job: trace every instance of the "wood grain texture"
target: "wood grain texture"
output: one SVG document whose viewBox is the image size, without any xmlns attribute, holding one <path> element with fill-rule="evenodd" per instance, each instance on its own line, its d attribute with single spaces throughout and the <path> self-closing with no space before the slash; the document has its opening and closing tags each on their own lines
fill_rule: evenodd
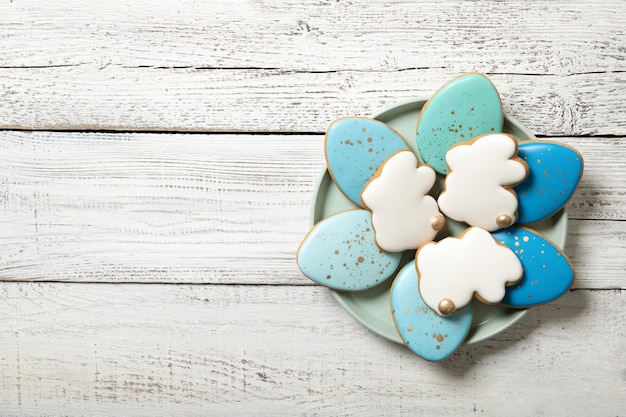
<svg viewBox="0 0 626 417">
<path fill-rule="evenodd" d="M 69 0 L 17 0 L 0 4 L 0 24 L 3 28 L 0 67 L 91 66 L 99 69 L 108 65 L 129 67 L 246 68 L 271 68 L 299 71 L 393 71 L 417 68 L 446 69 L 454 73 L 477 69 L 491 73 L 558 75 L 621 71 L 626 70 L 624 59 L 626 18 L 624 2 L 617 0 L 529 2 L 520 0 L 495 2 L 375 0 L 366 2 L 331 0 L 304 2 L 293 0 L 194 0 L 158 1 L 138 0 L 125 4 L 86 0 L 79 3 Z"/>
<path fill-rule="evenodd" d="M 0 246 L 5 248 L 0 256 L 0 280 L 53 280 L 57 281 L 251 283 L 309 285 L 295 266 L 295 250 L 308 229 L 312 194 L 323 165 L 323 137 L 318 135 L 296 136 L 138 134 L 6 132 L 0 134 Z M 571 217 L 568 250 L 578 271 L 577 288 L 623 288 L 626 268 L 622 258 L 626 251 L 626 194 L 623 138 L 558 138 L 562 142 L 576 146 L 586 157 L 586 171 L 581 187 L 569 205 Z"/>
<path fill-rule="evenodd" d="M 4 98 L 0 111 L 0 128 L 67 130 L 84 130 L 103 129 L 131 131 L 258 132 L 323 132 L 331 121 L 340 116 L 368 115 L 402 100 L 418 96 L 429 97 L 443 84 L 460 73 L 454 69 L 418 69 L 392 72 L 382 71 L 296 72 L 280 69 L 251 69 L 241 70 L 132 68 L 110 65 L 103 68 L 90 67 L 0 68 L 0 97 Z M 545 75 L 488 74 L 500 92 L 505 110 L 538 135 L 557 136 L 604 135 L 626 136 L 626 121 L 622 116 L 626 111 L 626 105 L 619 92 L 626 90 L 626 72 L 577 74 L 569 76 Z M 482 70 L 469 66 L 466 70 Z"/>
<path fill-rule="evenodd" d="M 498 415 L 519 416 L 618 416 L 626 411 L 626 313 L 624 296 L 626 267 L 626 101 L 626 2 L 618 0 L 530 2 L 526 1 L 314 0 L 136 0 L 132 2 L 11 0 L 0 3 L 0 315 L 0 416 L 72 415 L 185 416 L 309 415 L 420 416 Z M 577 271 L 576 288 L 555 302 L 533 309 L 517 325 L 480 344 L 462 347 L 451 359 L 438 365 L 422 361 L 406 349 L 368 331 L 339 306 L 329 291 L 304 278 L 295 264 L 295 250 L 308 229 L 312 193 L 323 165 L 322 135 L 330 121 L 344 115 L 367 115 L 408 97 L 429 96 L 451 77 L 470 70 L 488 73 L 502 95 L 504 109 L 538 135 L 576 147 L 585 155 L 585 177 L 568 205 L 570 218 L 567 251 Z"/>
<path fill-rule="evenodd" d="M 22 0 L 0 4 L 0 98 L 0 127 L 28 129 L 86 129 L 248 132 L 323 132 L 329 121 L 340 115 L 365 115 L 407 97 L 429 96 L 447 80 L 465 71 L 480 71 L 490 74 L 503 95 L 505 108 L 537 134 L 558 136 L 579 135 L 626 135 L 625 106 L 620 94 L 626 83 L 626 39 L 623 35 L 626 19 L 624 2 L 613 0 L 573 2 L 433 2 L 377 1 L 367 2 L 335 1 L 303 2 L 293 1 L 138 1 L 126 5 L 89 1 L 56 0 L 45 2 Z"/>
<path fill-rule="evenodd" d="M 434 364 L 423 361 L 406 348 L 383 339 L 363 328 L 338 306 L 327 290 L 315 287 L 122 285 L 2 283 L 0 302 L 0 352 L 0 407 L 5 415 L 70 415 L 90 414 L 151 416 L 234 415 L 373 415 L 382 416 L 489 415 L 531 416 L 545 415 L 594 416 L 619 416 L 626 407 L 626 345 L 624 295 L 619 291 L 575 291 L 544 307 L 536 308 L 512 328 L 483 343 L 462 347 L 445 363 Z"/>
<path fill-rule="evenodd" d="M 210 136 L 79 134 L 25 134 L 7 133 L 1 142 L 2 200 L 2 262 L 5 279 L 103 280 L 215 282 L 292 282 L 295 269 L 295 249 L 307 229 L 312 186 L 319 175 L 323 158 L 318 138 L 291 136 L 273 138 L 276 147 L 268 146 L 266 137 L 228 135 Z M 44 257 L 49 260 L 43 269 L 37 265 Z M 307 160 L 312 152 L 317 154 L 316 163 Z M 293 153 L 296 149 L 305 153 L 303 157 Z M 125 267 L 121 259 L 132 260 Z"/>
</svg>

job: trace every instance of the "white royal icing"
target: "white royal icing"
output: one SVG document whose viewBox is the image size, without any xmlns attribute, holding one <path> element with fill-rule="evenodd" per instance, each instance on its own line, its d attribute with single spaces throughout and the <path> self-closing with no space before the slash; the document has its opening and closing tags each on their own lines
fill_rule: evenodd
<svg viewBox="0 0 626 417">
<path fill-rule="evenodd" d="M 471 227 L 460 238 L 448 237 L 436 243 L 427 243 L 416 253 L 416 262 L 419 278 L 419 291 L 425 303 L 439 314 L 439 303 L 445 299 L 451 300 L 457 310 L 468 304 L 475 293 L 486 303 L 498 303 L 504 298 L 506 285 L 522 279 L 523 269 L 521 262 L 511 249 L 498 243 L 489 232 L 477 227 Z"/>
<path fill-rule="evenodd" d="M 427 194 L 435 183 L 436 175 L 434 171 L 430 166 L 424 165 L 418 166 L 418 162 L 414 154 L 409 151 L 400 151 L 388 159 L 381 167 L 378 172 L 362 191 L 361 198 L 366 208 L 372 211 L 372 223 L 375 233 L 375 241 L 381 249 L 391 252 L 399 252 L 405 250 L 418 248 L 421 244 L 432 240 L 436 235 L 438 231 L 432 227 L 433 217 L 441 216 L 435 199 Z"/>
<path fill-rule="evenodd" d="M 465 222 L 472 226 L 478 226 L 492 232 L 515 222 L 518 204 L 517 197 L 512 191 L 503 186 L 512 186 L 522 182 L 527 177 L 527 167 L 520 159 L 510 159 L 516 155 L 517 148 L 515 138 L 505 134 L 488 134 L 480 137 L 470 143 L 452 147 L 446 154 L 446 161 L 450 169 L 445 181 L 445 188 L 438 200 L 440 210 L 452 219 Z M 508 216 L 512 222 L 503 226 L 497 223 L 498 216 Z"/>
</svg>

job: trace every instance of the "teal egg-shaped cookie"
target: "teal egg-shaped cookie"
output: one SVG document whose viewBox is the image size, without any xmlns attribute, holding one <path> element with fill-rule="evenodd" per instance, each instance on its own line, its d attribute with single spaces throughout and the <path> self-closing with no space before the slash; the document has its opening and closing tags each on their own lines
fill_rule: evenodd
<svg viewBox="0 0 626 417">
<path fill-rule="evenodd" d="M 560 249 L 546 238 L 534 231 L 526 228 L 513 226 L 493 233 L 494 238 L 512 249 L 522 264 L 523 270 L 522 280 L 506 288 L 506 292 L 501 304 L 511 307 L 524 308 L 543 304 L 554 300 L 568 291 L 575 279 L 575 273 L 570 261 Z"/>
<path fill-rule="evenodd" d="M 421 158 L 438 172 L 442 174 L 448 174 L 448 169 L 445 158 L 447 151 L 456 144 L 467 141 L 484 134 L 501 132 L 503 125 L 503 112 L 500 97 L 495 87 L 488 78 L 478 73 L 469 73 L 453 79 L 438 90 L 426 103 L 419 116 L 416 135 L 416 142 Z"/>
<path fill-rule="evenodd" d="M 344 291 L 361 291 L 375 286 L 390 278 L 398 268 L 402 254 L 382 251 L 375 243 L 374 232 L 371 222 L 371 212 L 363 209 L 357 209 L 340 212 L 325 219 L 315 225 L 305 237 L 298 250 L 297 257 L 297 263 L 301 271 L 312 280 L 329 288 Z"/>
<path fill-rule="evenodd" d="M 390 156 L 401 150 L 408 149 L 408 145 L 402 136 L 389 126 L 376 120 L 362 117 L 349 117 L 336 120 L 328 127 L 325 140 L 325 155 L 329 172 L 341 192 L 355 204 L 361 206 L 360 195 L 367 182 L 372 178 L 381 164 Z"/>
<path fill-rule="evenodd" d="M 525 181 L 514 188 L 518 197 L 518 224 L 525 224 L 540 221 L 553 215 L 564 206 L 574 193 L 582 177 L 583 169 L 583 159 L 580 153 L 573 148 L 562 144 L 546 141 L 529 141 L 518 144 L 518 156 L 528 164 L 529 174 Z"/>
<path fill-rule="evenodd" d="M 444 317 L 439 315 L 425 304 L 418 291 L 418 278 L 415 261 L 411 262 L 401 269 L 395 279 L 391 289 L 391 302 L 392 316 L 397 330 L 402 339 L 410 349 L 424 359 L 431 361 L 440 361 L 450 356 L 464 341 L 472 325 L 473 307 L 472 303 L 448 316 Z"/>
</svg>

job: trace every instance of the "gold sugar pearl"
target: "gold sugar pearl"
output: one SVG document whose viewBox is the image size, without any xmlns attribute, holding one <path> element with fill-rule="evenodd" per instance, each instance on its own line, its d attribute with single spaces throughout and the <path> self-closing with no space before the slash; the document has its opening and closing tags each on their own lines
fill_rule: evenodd
<svg viewBox="0 0 626 417">
<path fill-rule="evenodd" d="M 501 228 L 505 228 L 510 226 L 513 222 L 513 219 L 508 215 L 506 214 L 502 214 L 497 217 L 496 221 L 497 225 Z"/>
<path fill-rule="evenodd" d="M 446 221 L 444 216 L 440 214 L 433 216 L 431 220 L 431 226 L 433 230 L 437 230 L 438 231 L 442 229 L 445 225 Z"/>
<path fill-rule="evenodd" d="M 456 308 L 454 303 L 451 299 L 443 298 L 438 305 L 438 309 L 440 313 L 444 316 L 448 316 L 455 312 Z"/>
</svg>

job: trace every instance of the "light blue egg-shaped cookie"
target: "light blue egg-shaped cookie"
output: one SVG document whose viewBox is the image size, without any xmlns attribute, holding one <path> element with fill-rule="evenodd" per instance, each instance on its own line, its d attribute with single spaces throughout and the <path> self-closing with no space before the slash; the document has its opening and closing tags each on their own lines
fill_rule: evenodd
<svg viewBox="0 0 626 417">
<path fill-rule="evenodd" d="M 353 202 L 360 206 L 360 195 L 367 182 L 372 178 L 381 164 L 390 156 L 401 150 L 409 148 L 403 137 L 389 126 L 376 120 L 362 117 L 349 117 L 336 120 L 328 127 L 325 142 L 325 154 L 329 172 L 340 190 L 345 195 Z"/>
<path fill-rule="evenodd" d="M 484 134 L 501 132 L 503 125 L 503 112 L 500 97 L 494 85 L 484 75 L 476 73 L 469 73 L 453 79 L 438 90 L 426 103 L 419 116 L 417 127 L 416 142 L 421 158 L 438 172 L 442 174 L 448 174 L 448 169 L 445 159 L 446 153 L 452 146 Z"/>
<path fill-rule="evenodd" d="M 575 280 L 575 273 L 570 261 L 560 249 L 547 239 L 536 232 L 522 227 L 511 227 L 493 233 L 494 238 L 512 249 L 521 262 L 524 270 L 522 280 L 506 288 L 506 292 L 501 304 L 511 307 L 529 307 L 546 303 L 552 301 L 567 292 Z"/>
<path fill-rule="evenodd" d="M 394 281 L 391 291 L 391 302 L 392 314 L 397 331 L 407 346 L 414 352 L 423 358 L 430 361 L 440 361 L 450 356 L 463 342 L 471 328 L 473 311 L 472 303 L 446 317 L 441 316 L 427 306 L 421 298 L 418 289 L 418 277 L 414 260 L 400 270 Z"/>
<path fill-rule="evenodd" d="M 551 216 L 563 207 L 572 196 L 582 177 L 583 169 L 583 159 L 580 153 L 571 147 L 557 143 L 545 141 L 528 141 L 518 145 L 518 157 L 522 158 L 527 164 L 529 169 L 529 174 L 525 181 L 515 188 L 518 198 L 518 224 L 525 224 L 539 221 Z"/>
<path fill-rule="evenodd" d="M 333 289 L 345 291 L 360 291 L 376 286 L 392 276 L 398 267 L 401 259 L 402 253 L 391 253 L 382 251 L 376 244 L 374 238 L 374 232 L 371 222 L 371 212 L 361 209 L 342 211 L 316 224 L 306 236 L 300 246 L 297 255 L 297 263 L 302 272 L 313 281 Z"/>
</svg>

